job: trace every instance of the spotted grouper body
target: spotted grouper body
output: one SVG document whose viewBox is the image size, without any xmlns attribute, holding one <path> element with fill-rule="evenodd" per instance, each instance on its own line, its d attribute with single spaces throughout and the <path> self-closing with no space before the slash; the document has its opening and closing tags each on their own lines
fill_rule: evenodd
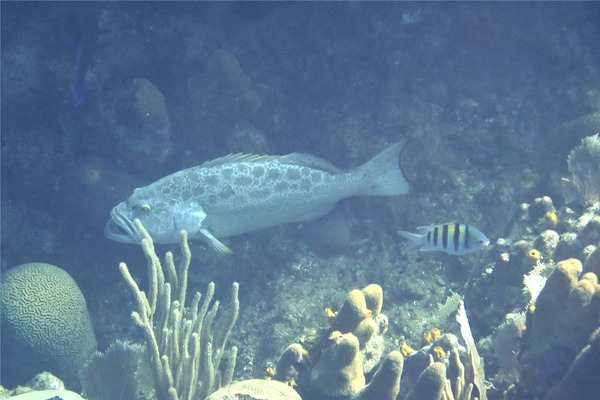
<svg viewBox="0 0 600 400">
<path fill-rule="evenodd" d="M 288 160 L 274 158 L 265 160 L 245 161 L 232 165 L 203 169 L 196 169 L 190 172 L 203 185 L 196 185 L 192 191 L 198 194 L 207 214 L 206 222 L 215 236 L 225 237 L 256 230 L 262 228 L 287 222 L 305 221 L 327 213 L 337 201 L 350 195 L 358 177 L 328 168 L 318 169 L 300 165 L 290 164 Z"/>
<path fill-rule="evenodd" d="M 356 195 L 398 195 L 406 193 L 409 187 L 398 165 L 400 152 L 404 146 L 404 141 L 390 147 L 365 164 L 353 170 L 343 171 L 326 161 L 312 155 L 295 153 L 284 156 L 231 155 L 171 174 L 145 187 L 136 189 L 128 199 L 115 207 L 111 212 L 111 219 L 105 229 L 106 237 L 123 242 L 139 242 L 140 238 L 132 222 L 138 217 L 157 243 L 176 243 L 179 239 L 179 232 L 183 229 L 187 230 L 191 238 L 203 238 L 221 252 L 227 252 L 228 248 L 217 239 L 253 231 L 285 223 L 311 220 L 329 212 L 339 200 Z"/>
</svg>

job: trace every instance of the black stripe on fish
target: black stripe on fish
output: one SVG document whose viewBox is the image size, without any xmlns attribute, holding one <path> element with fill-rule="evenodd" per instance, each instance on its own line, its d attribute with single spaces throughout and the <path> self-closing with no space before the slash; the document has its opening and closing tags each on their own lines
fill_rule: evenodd
<svg viewBox="0 0 600 400">
<path fill-rule="evenodd" d="M 444 224 L 443 226 L 442 241 L 444 250 L 445 249 L 447 249 L 448 241 L 448 224 Z"/>
<path fill-rule="evenodd" d="M 427 242 L 430 243 L 431 243 L 431 231 L 430 229 L 427 233 Z"/>
<path fill-rule="evenodd" d="M 438 239 L 439 228 L 437 227 L 435 227 L 433 233 L 433 243 L 434 247 L 437 247 Z"/>
<path fill-rule="evenodd" d="M 470 237 L 469 229 L 469 225 L 465 225 L 464 240 L 464 247 L 465 249 L 469 248 L 469 235 Z"/>
<path fill-rule="evenodd" d="M 453 243 L 455 252 L 456 251 L 458 251 L 460 242 L 460 234 L 461 226 L 459 223 L 455 223 L 454 226 Z"/>
</svg>

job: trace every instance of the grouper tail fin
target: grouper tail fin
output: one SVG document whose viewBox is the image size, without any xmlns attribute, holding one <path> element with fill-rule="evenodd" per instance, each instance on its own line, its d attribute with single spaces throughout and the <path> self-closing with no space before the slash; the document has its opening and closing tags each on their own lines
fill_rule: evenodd
<svg viewBox="0 0 600 400">
<path fill-rule="evenodd" d="M 368 181 L 363 189 L 357 194 L 367 196 L 391 196 L 402 195 L 408 193 L 410 189 L 410 185 L 404 175 L 399 165 L 400 161 L 400 155 L 406 144 L 406 140 L 401 140 L 380 153 L 358 168 L 357 172 L 364 175 Z"/>
</svg>

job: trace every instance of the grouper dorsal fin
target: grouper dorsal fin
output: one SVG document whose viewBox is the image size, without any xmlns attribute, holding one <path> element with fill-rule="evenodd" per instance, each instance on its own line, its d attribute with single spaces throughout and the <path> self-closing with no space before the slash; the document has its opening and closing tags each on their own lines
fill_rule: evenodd
<svg viewBox="0 0 600 400">
<path fill-rule="evenodd" d="M 243 153 L 234 153 L 236 154 L 231 154 L 212 160 L 207 161 L 200 165 L 203 167 L 214 167 L 243 162 L 256 163 L 280 158 L 280 156 L 273 156 L 259 155 Z"/>
<path fill-rule="evenodd" d="M 291 154 L 279 157 L 280 162 L 287 164 L 303 166 L 319 170 L 333 174 L 341 173 L 343 171 L 331 163 L 319 157 L 310 154 L 302 153 L 291 153 Z"/>
<path fill-rule="evenodd" d="M 282 164 L 304 166 L 333 174 L 337 174 L 343 171 L 341 170 L 329 162 L 319 157 L 310 154 L 302 153 L 293 153 L 282 156 L 274 156 L 239 153 L 231 154 L 212 160 L 206 162 L 201 165 L 203 167 L 213 167 L 244 162 L 247 163 L 257 163 L 273 161 L 277 161 Z"/>
</svg>

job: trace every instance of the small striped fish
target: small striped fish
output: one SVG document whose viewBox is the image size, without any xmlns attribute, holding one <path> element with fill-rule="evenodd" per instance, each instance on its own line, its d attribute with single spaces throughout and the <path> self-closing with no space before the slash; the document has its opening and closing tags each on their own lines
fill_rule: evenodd
<svg viewBox="0 0 600 400">
<path fill-rule="evenodd" d="M 409 241 L 403 250 L 405 252 L 413 250 L 418 248 L 422 251 L 440 251 L 455 255 L 462 255 L 471 253 L 477 251 L 486 246 L 490 243 L 489 239 L 480 231 L 476 228 L 470 225 L 455 223 L 447 223 L 438 225 L 420 227 L 416 228 L 418 233 L 412 233 L 404 231 L 399 231 L 398 234 L 403 238 Z"/>
</svg>

